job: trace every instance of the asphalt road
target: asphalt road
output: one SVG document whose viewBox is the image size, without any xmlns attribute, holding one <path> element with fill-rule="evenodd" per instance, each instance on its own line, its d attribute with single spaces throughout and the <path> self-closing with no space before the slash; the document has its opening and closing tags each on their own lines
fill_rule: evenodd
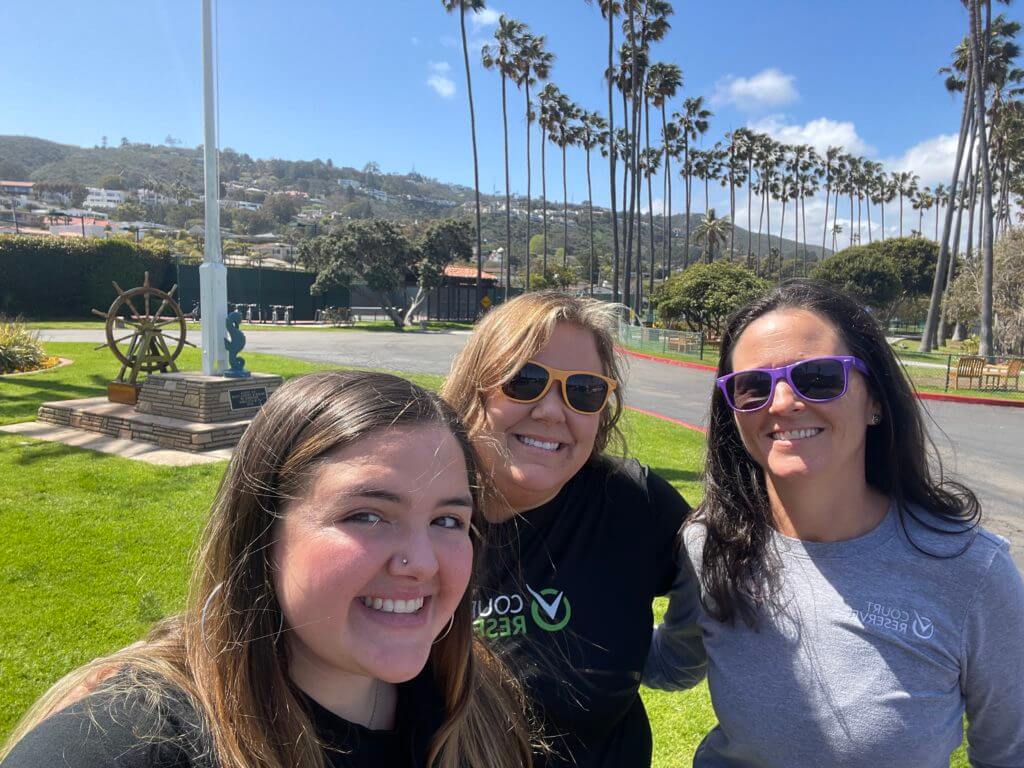
<svg viewBox="0 0 1024 768">
<path fill-rule="evenodd" d="M 985 527 L 1008 538 L 1017 566 L 1024 569 L 1024 409 L 930 401 L 922 401 L 931 433 L 947 476 L 971 486 L 982 502 Z M 247 349 L 324 363 L 446 375 L 455 353 L 464 345 L 468 332 L 409 332 L 402 334 L 357 331 L 293 330 L 246 332 Z M 625 399 L 629 405 L 696 425 L 704 426 L 712 373 L 629 357 L 626 361 Z M 102 330 L 42 331 L 44 340 L 103 342 Z"/>
</svg>

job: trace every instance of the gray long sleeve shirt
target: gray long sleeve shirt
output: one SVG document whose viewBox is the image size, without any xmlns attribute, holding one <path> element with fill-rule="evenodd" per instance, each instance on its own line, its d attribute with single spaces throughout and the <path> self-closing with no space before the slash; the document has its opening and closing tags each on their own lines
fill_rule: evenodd
<svg viewBox="0 0 1024 768">
<path fill-rule="evenodd" d="M 885 764 L 917 768 L 948 768 L 950 755 L 962 742 L 962 717 L 967 714 L 969 759 L 976 768 L 1024 768 L 1024 586 L 1003 539 L 979 528 L 969 534 L 936 534 L 893 509 L 876 529 L 857 539 L 830 543 L 803 542 L 776 534 L 773 541 L 782 563 L 780 609 L 762 612 L 759 628 L 751 631 L 742 621 L 724 625 L 701 612 L 700 622 L 708 655 L 708 681 L 719 724 L 706 736 L 693 761 L 698 768 L 876 768 Z M 699 574 L 705 528 L 692 523 L 684 533 L 686 551 Z M 666 651 L 674 617 L 666 614 L 666 623 L 657 629 L 652 654 Z M 959 556 L 938 558 L 921 553 L 909 540 L 933 554 L 955 554 L 967 541 L 972 536 L 970 546 Z M 647 683 L 672 688 L 670 675 Z"/>
</svg>

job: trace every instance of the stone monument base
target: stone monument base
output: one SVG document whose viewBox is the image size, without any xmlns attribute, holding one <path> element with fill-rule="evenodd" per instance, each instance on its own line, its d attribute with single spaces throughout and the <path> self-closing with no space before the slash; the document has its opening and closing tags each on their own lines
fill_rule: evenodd
<svg viewBox="0 0 1024 768">
<path fill-rule="evenodd" d="M 197 452 L 234 447 L 260 408 L 284 380 L 279 376 L 254 373 L 251 378 L 239 379 L 195 373 L 176 372 L 150 375 L 142 385 L 137 405 L 111 402 L 105 397 L 44 403 L 39 409 L 37 419 L 42 422 L 92 431 L 115 437 L 154 443 L 164 448 Z"/>
</svg>

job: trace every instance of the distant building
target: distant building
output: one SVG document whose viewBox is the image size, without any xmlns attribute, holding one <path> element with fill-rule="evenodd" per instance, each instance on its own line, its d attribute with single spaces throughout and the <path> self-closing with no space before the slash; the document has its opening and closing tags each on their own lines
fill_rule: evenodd
<svg viewBox="0 0 1024 768">
<path fill-rule="evenodd" d="M 362 184 L 358 180 L 350 179 L 339 179 L 338 184 L 343 188 L 357 190 L 362 188 Z"/>
<path fill-rule="evenodd" d="M 87 196 L 83 204 L 88 208 L 92 208 L 111 209 L 123 204 L 127 198 L 127 192 L 120 190 L 110 190 L 102 188 L 87 187 Z"/>
<path fill-rule="evenodd" d="M 27 203 L 32 191 L 34 185 L 32 182 L 12 181 L 0 181 L 0 194 L 19 198 L 22 203 Z"/>
<path fill-rule="evenodd" d="M 272 259 L 290 264 L 294 262 L 297 251 L 296 247 L 288 243 L 282 242 L 259 243 L 251 249 L 260 257 L 267 259 Z"/>
<path fill-rule="evenodd" d="M 168 205 L 178 203 L 175 198 L 147 188 L 139 188 L 137 191 L 137 196 L 140 202 L 145 205 Z"/>
<path fill-rule="evenodd" d="M 242 209 L 252 211 L 259 211 L 262 207 L 262 203 L 257 203 L 240 200 L 220 200 L 220 205 L 222 208 L 233 209 Z"/>
</svg>

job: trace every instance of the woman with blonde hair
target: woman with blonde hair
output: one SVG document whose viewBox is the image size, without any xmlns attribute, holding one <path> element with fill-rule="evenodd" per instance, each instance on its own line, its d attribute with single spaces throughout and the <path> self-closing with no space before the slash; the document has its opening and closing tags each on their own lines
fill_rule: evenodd
<svg viewBox="0 0 1024 768">
<path fill-rule="evenodd" d="M 216 766 L 220 768 L 431 767 L 519 768 L 530 764 L 530 746 L 522 723 L 523 701 L 500 663 L 473 637 L 470 580 L 482 519 L 474 451 L 456 417 L 440 398 L 401 378 L 377 373 L 330 372 L 291 379 L 271 397 L 242 438 L 225 475 L 204 533 L 185 611 L 158 624 L 145 640 L 76 670 L 43 696 L 17 727 L 3 753 L 3 768 L 46 766 Z"/>
<path fill-rule="evenodd" d="M 554 292 L 535 292 L 514 299 L 485 315 L 455 362 L 441 393 L 461 416 L 493 482 L 496 498 L 487 507 L 493 533 L 475 603 L 476 632 L 490 642 L 521 678 L 552 750 L 534 761 L 550 766 L 646 766 L 652 755 L 651 729 L 638 691 L 652 639 L 652 599 L 668 591 L 680 570 L 675 538 L 689 506 L 668 483 L 637 462 L 608 455 L 613 444 L 625 448 L 618 426 L 623 408 L 623 388 L 613 340 L 614 308 L 601 302 Z M 674 615 L 693 614 L 693 632 L 677 631 L 665 636 L 672 645 L 651 658 L 670 659 L 676 681 L 679 668 L 688 668 L 691 686 L 703 676 L 704 654 L 696 624 L 698 597 L 696 580 L 683 575 L 676 582 Z"/>
</svg>

